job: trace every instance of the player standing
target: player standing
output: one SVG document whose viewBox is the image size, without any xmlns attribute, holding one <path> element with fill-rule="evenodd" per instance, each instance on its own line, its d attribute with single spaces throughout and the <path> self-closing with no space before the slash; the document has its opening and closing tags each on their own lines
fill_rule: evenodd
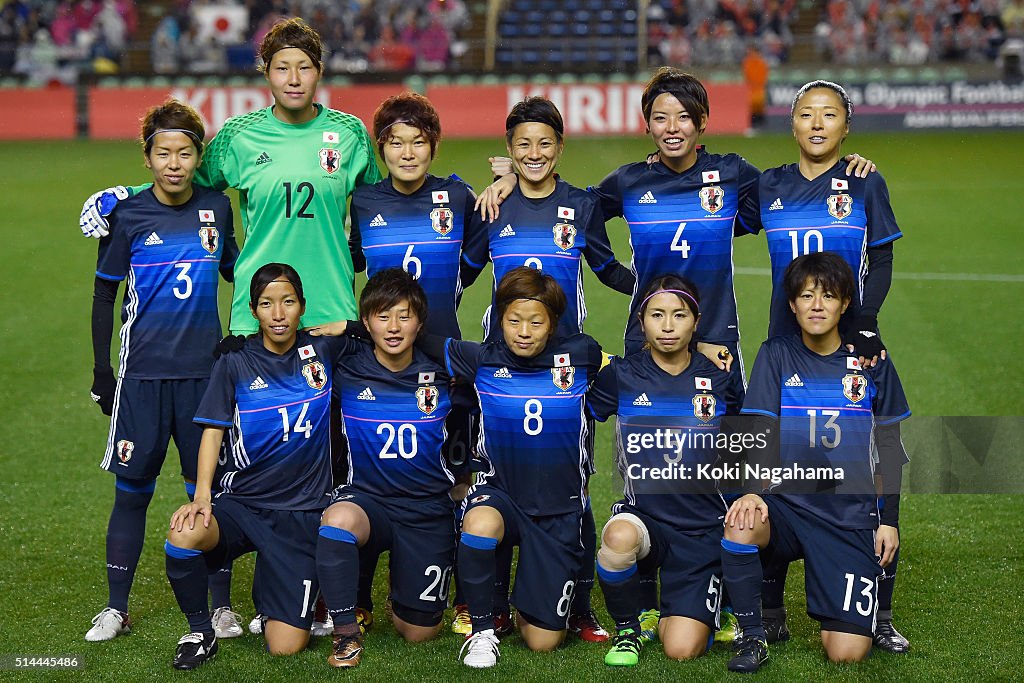
<svg viewBox="0 0 1024 683">
<path fill-rule="evenodd" d="M 602 532 L 597 571 L 608 609 L 616 623 L 616 638 L 604 661 L 611 666 L 636 666 L 641 647 L 639 566 L 649 574 L 660 569 L 660 636 L 667 657 L 688 660 L 705 653 L 718 626 L 721 595 L 720 543 L 726 504 L 708 468 L 718 462 L 722 416 L 738 414 L 742 386 L 736 376 L 720 369 L 703 355 L 691 352 L 691 341 L 701 318 L 698 294 L 693 285 L 674 275 L 655 278 L 644 293 L 638 311 L 647 345 L 641 352 L 615 359 L 600 372 L 588 395 L 588 412 L 600 421 L 617 414 L 617 464 L 625 483 L 623 499 L 612 506 L 613 515 Z M 680 476 L 653 479 L 668 468 Z"/>
<path fill-rule="evenodd" d="M 723 577 L 743 633 L 729 667 L 733 671 L 754 672 L 768 660 L 768 653 L 761 611 L 762 564 L 804 558 L 808 614 L 820 622 L 823 646 L 830 661 L 860 661 L 870 654 L 877 609 L 877 580 L 899 547 L 898 517 L 901 470 L 906 458 L 900 439 L 899 422 L 911 415 L 892 360 L 867 369 L 843 346 L 838 325 L 855 292 L 854 276 L 844 258 L 831 252 L 816 252 L 793 259 L 783 277 L 783 288 L 801 331 L 800 335 L 772 337 L 762 345 L 755 363 L 742 413 L 757 418 L 756 434 L 777 436 L 780 457 L 769 460 L 780 472 L 758 477 L 771 485 L 762 495 L 748 494 L 733 503 L 727 515 L 722 550 Z M 880 474 L 887 494 L 884 510 L 879 514 L 875 493 L 872 447 L 877 446 Z M 825 473 L 797 476 L 802 469 Z"/>
<path fill-rule="evenodd" d="M 230 202 L 224 194 L 192 185 L 193 177 L 202 157 L 205 132 L 197 111 L 173 99 L 146 112 L 140 132 L 146 167 L 153 172 L 154 185 L 123 203 L 122 210 L 112 219 L 111 232 L 99 244 L 92 314 L 92 338 L 95 368 L 91 394 L 105 415 L 111 415 L 109 438 L 101 466 L 116 475 L 114 503 L 106 536 L 106 561 L 109 596 L 107 607 L 95 616 L 85 640 L 106 641 L 129 631 L 128 598 L 144 542 L 146 514 L 171 436 L 178 450 L 187 492 L 194 488 L 201 430 L 191 422 L 209 379 L 214 349 L 222 333 L 217 304 L 218 272 L 231 282 L 238 249 L 234 239 Z M 117 380 L 109 363 L 115 299 L 121 281 L 126 281 Z M 231 606 L 215 600 L 219 618 Z M 242 634 L 236 618 L 230 636 Z"/>
<path fill-rule="evenodd" d="M 247 289 L 250 276 L 260 265 L 270 261 L 286 261 L 307 275 L 311 305 L 301 323 L 306 326 L 351 319 L 356 315 L 352 263 L 344 231 L 348 200 L 355 187 L 380 181 L 370 138 L 358 118 L 313 102 L 323 73 L 320 35 L 299 18 L 279 21 L 265 36 L 259 48 L 262 68 L 275 102 L 270 107 L 230 118 L 212 141 L 195 180 L 200 185 L 221 190 L 232 187 L 238 190 L 246 236 L 236 267 L 236 283 L 229 329 L 236 334 L 252 333 L 258 327 L 248 312 Z M 83 208 L 81 224 L 84 234 L 100 237 L 106 229 L 102 213 L 109 213 L 115 200 L 128 195 L 123 187 L 93 194 Z"/>
</svg>

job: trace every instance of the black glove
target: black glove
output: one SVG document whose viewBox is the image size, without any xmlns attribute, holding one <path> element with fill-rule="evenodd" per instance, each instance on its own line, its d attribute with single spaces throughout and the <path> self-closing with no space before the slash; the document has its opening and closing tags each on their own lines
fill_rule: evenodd
<svg viewBox="0 0 1024 683">
<path fill-rule="evenodd" d="M 344 334 L 351 337 L 355 337 L 363 339 L 370 339 L 370 332 L 361 319 L 347 321 L 346 329 Z"/>
<path fill-rule="evenodd" d="M 244 346 L 246 338 L 244 335 L 231 335 L 229 334 L 217 343 L 213 352 L 214 358 L 218 358 L 223 355 L 240 351 Z"/>
<path fill-rule="evenodd" d="M 94 368 L 94 380 L 90 391 L 92 400 L 98 404 L 103 414 L 108 416 L 112 415 L 116 383 L 112 369 L 113 368 L 108 367 L 104 368 Z"/>
<path fill-rule="evenodd" d="M 885 348 L 878 331 L 877 316 L 869 314 L 862 314 L 854 322 L 844 336 L 843 343 L 853 345 L 855 355 L 869 360 L 880 355 Z"/>
</svg>

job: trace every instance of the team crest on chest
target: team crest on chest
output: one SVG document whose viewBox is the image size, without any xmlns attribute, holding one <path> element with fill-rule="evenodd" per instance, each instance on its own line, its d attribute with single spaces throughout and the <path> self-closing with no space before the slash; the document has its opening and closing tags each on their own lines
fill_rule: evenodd
<svg viewBox="0 0 1024 683">
<path fill-rule="evenodd" d="M 570 250 L 574 245 L 577 232 L 576 228 L 572 224 L 564 223 L 559 223 L 554 225 L 552 230 L 554 238 L 554 242 L 559 249 L 564 250 Z"/>
<path fill-rule="evenodd" d="M 328 148 L 321 148 L 319 151 L 319 155 L 320 165 L 327 173 L 332 174 L 339 169 L 340 161 L 340 154 L 336 149 Z"/>
<path fill-rule="evenodd" d="M 201 227 L 198 232 L 203 248 L 211 254 L 216 254 L 219 244 L 219 232 L 217 228 L 213 227 Z"/>
<path fill-rule="evenodd" d="M 569 390 L 573 386 L 575 369 L 571 366 L 551 368 L 552 379 L 555 386 L 563 391 Z"/>
<path fill-rule="evenodd" d="M 315 390 L 320 390 L 327 384 L 327 378 L 323 364 L 318 361 L 314 361 L 305 365 L 302 369 L 302 373 L 306 380 L 308 385 Z"/>
<path fill-rule="evenodd" d="M 117 455 L 122 464 L 126 464 L 131 460 L 134 449 L 134 443 L 129 440 L 119 440 L 116 445 Z"/>
<path fill-rule="evenodd" d="M 698 394 L 693 397 L 692 402 L 694 409 L 694 415 L 701 421 L 706 423 L 711 421 L 715 416 L 716 398 L 710 394 Z"/>
<path fill-rule="evenodd" d="M 856 403 L 860 401 L 865 395 L 866 388 L 867 384 L 866 379 L 863 375 L 857 374 L 847 374 L 842 378 L 843 390 L 844 395 L 852 402 Z"/>
<path fill-rule="evenodd" d="M 842 220 L 848 217 L 852 212 L 852 197 L 846 193 L 840 193 L 829 196 L 827 200 L 827 205 L 829 213 L 838 220 Z"/>
<path fill-rule="evenodd" d="M 724 190 L 718 186 L 713 185 L 704 187 L 699 191 L 699 196 L 702 208 L 707 212 L 713 214 L 719 211 L 724 206 Z"/>
<path fill-rule="evenodd" d="M 433 386 L 422 386 L 417 389 L 415 393 L 419 410 L 425 414 L 430 415 L 436 410 L 438 403 L 438 399 L 439 393 L 437 388 Z"/>
<path fill-rule="evenodd" d="M 454 214 L 450 208 L 439 207 L 432 210 L 429 214 L 433 230 L 442 236 L 446 236 L 452 231 Z"/>
</svg>

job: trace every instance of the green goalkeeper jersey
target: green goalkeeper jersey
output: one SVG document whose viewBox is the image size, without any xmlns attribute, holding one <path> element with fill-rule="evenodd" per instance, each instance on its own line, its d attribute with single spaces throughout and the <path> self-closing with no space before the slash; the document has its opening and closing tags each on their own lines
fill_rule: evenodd
<svg viewBox="0 0 1024 683">
<path fill-rule="evenodd" d="M 309 122 L 289 125 L 275 118 L 270 107 L 230 118 L 209 144 L 195 178 L 196 184 L 220 190 L 230 187 L 238 190 L 245 240 L 236 264 L 230 327 L 233 334 L 253 333 L 259 328 L 249 309 L 249 283 L 254 272 L 268 262 L 283 262 L 294 267 L 302 279 L 307 306 L 301 325 L 308 326 L 356 318 L 352 262 L 345 231 L 348 198 L 356 186 L 378 182 L 381 178 L 374 159 L 373 144 L 362 122 L 355 116 L 317 105 L 318 115 Z"/>
</svg>

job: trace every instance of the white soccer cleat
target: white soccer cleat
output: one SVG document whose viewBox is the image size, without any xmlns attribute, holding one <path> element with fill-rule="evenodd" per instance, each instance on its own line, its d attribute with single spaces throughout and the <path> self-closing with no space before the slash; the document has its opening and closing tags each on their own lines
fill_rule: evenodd
<svg viewBox="0 0 1024 683">
<path fill-rule="evenodd" d="M 500 656 L 498 647 L 499 641 L 492 628 L 472 634 L 467 638 L 460 651 L 459 655 L 465 665 L 474 668 L 490 668 L 495 666 Z"/>
<path fill-rule="evenodd" d="M 85 640 L 91 642 L 98 642 L 111 640 L 120 635 L 130 633 L 130 620 L 128 616 L 115 609 L 107 607 L 92 619 L 92 626 L 85 636 Z"/>
<path fill-rule="evenodd" d="M 230 609 L 230 607 L 217 607 L 212 614 L 212 622 L 216 635 L 218 639 L 227 639 L 239 637 L 244 634 L 241 623 L 241 616 Z"/>
<path fill-rule="evenodd" d="M 314 621 L 310 630 L 311 635 L 319 637 L 332 635 L 334 626 L 332 617 L 328 614 L 324 621 Z"/>
<path fill-rule="evenodd" d="M 248 625 L 248 629 L 251 634 L 258 635 L 263 633 L 264 621 L 263 614 L 257 613 Z"/>
</svg>

